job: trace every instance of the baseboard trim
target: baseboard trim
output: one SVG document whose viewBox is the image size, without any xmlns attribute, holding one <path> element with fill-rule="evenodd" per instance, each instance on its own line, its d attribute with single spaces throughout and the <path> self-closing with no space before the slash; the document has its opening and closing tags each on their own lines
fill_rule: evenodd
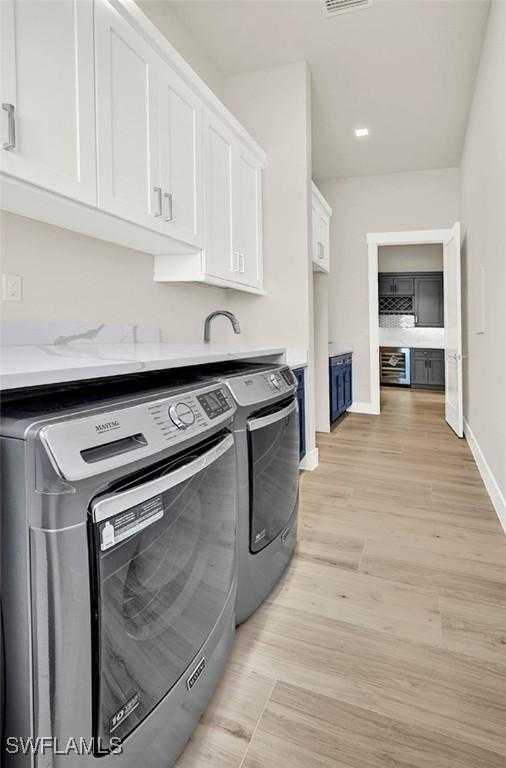
<svg viewBox="0 0 506 768">
<path fill-rule="evenodd" d="M 503 529 L 506 535 L 506 500 L 488 464 L 481 448 L 467 420 L 464 420 L 464 433 L 479 471 Z"/>
<path fill-rule="evenodd" d="M 353 402 L 351 406 L 348 408 L 348 412 L 353 413 L 357 413 L 373 415 L 379 415 L 380 411 L 375 408 L 371 402 Z"/>
<path fill-rule="evenodd" d="M 318 448 L 314 448 L 306 454 L 300 463 L 300 469 L 303 470 L 312 471 L 317 468 L 319 461 Z"/>
</svg>

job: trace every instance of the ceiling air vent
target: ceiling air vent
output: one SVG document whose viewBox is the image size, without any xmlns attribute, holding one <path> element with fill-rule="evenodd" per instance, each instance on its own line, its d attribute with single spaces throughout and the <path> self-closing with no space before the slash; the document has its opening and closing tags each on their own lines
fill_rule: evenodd
<svg viewBox="0 0 506 768">
<path fill-rule="evenodd" d="M 326 16 L 329 17 L 352 11 L 359 10 L 373 6 L 374 0 L 324 0 Z"/>
</svg>

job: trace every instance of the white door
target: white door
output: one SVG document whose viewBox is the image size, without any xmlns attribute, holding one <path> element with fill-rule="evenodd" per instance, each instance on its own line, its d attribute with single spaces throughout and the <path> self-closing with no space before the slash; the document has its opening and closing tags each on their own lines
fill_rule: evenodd
<svg viewBox="0 0 506 768">
<path fill-rule="evenodd" d="M 96 3 L 95 17 L 98 175 L 98 203 L 100 208 L 118 216 L 155 230 L 162 231 L 162 190 L 160 178 L 157 105 L 158 101 L 157 78 L 158 58 L 152 49 L 108 3 L 100 0 Z"/>
<path fill-rule="evenodd" d="M 456 223 L 450 231 L 451 235 L 444 245 L 444 325 L 445 347 L 445 410 L 446 420 L 459 437 L 463 437 L 463 395 L 462 372 L 461 285 L 461 245 L 460 223 Z"/>
<path fill-rule="evenodd" d="M 262 170 L 255 158 L 244 148 L 238 143 L 233 159 L 235 184 L 233 214 L 233 230 L 234 272 L 231 279 L 250 287 L 260 287 L 263 281 L 262 268 L 263 264 L 262 249 Z"/>
<path fill-rule="evenodd" d="M 164 231 L 174 238 L 194 245 L 200 249 L 203 244 L 202 221 L 203 195 L 202 180 L 202 113 L 199 99 L 177 76 L 169 67 L 160 62 L 160 100 L 159 105 L 160 137 L 161 182 L 163 198 L 163 217 Z"/>
<path fill-rule="evenodd" d="M 238 269 L 238 257 L 232 253 L 233 156 L 234 150 L 234 138 L 224 124 L 208 112 L 205 119 L 204 142 L 206 190 L 205 201 L 205 225 L 206 231 L 204 257 L 204 272 L 211 276 L 230 281 L 233 269 Z"/>
<path fill-rule="evenodd" d="M 93 41 L 93 5 L 91 0 L 45 0 L 0 0 L 1 56 L 1 169 L 7 174 L 91 205 L 96 205 L 96 178 Z"/>
</svg>

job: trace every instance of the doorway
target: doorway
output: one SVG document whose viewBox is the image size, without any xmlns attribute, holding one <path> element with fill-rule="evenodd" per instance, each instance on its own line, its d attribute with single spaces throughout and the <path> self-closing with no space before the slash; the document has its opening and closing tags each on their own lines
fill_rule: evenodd
<svg viewBox="0 0 506 768">
<path fill-rule="evenodd" d="M 390 361 L 392 369 L 399 365 L 397 373 L 401 375 L 403 386 L 410 385 L 412 374 L 422 387 L 440 386 L 445 391 L 445 419 L 459 437 L 463 437 L 462 351 L 460 261 L 460 226 L 457 222 L 451 229 L 404 232 L 371 233 L 367 235 L 369 267 L 369 319 L 371 412 L 379 414 L 381 410 L 381 371 Z M 390 332 L 380 325 L 380 311 L 382 307 L 385 317 L 402 316 L 402 309 L 406 310 L 403 321 L 413 326 L 433 328 L 438 339 L 437 350 L 417 343 L 412 348 L 408 345 L 382 357 L 382 347 L 388 348 L 385 342 Z M 425 252 L 435 257 L 439 246 L 442 258 L 442 273 L 438 270 L 403 273 L 396 269 L 386 272 L 382 267 L 396 264 L 396 249 L 402 245 L 404 254 L 406 246 L 424 246 Z M 424 313 L 420 318 L 417 314 L 416 309 Z M 414 249 L 413 255 L 419 256 Z"/>
</svg>

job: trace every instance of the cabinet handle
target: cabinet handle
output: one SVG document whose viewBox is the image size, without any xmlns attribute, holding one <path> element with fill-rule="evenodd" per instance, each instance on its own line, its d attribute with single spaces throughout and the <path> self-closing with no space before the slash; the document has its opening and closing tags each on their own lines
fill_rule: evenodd
<svg viewBox="0 0 506 768">
<path fill-rule="evenodd" d="M 317 245 L 318 247 L 318 257 L 321 259 L 325 258 L 324 257 L 324 246 L 322 242 L 318 241 Z"/>
<path fill-rule="evenodd" d="M 153 211 L 153 217 L 160 217 L 162 214 L 162 191 L 161 187 L 155 186 L 154 185 L 153 190 L 156 196 L 156 210 Z"/>
<path fill-rule="evenodd" d="M 242 275 L 245 271 L 245 258 L 244 254 L 240 253 L 239 256 L 239 271 Z"/>
<path fill-rule="evenodd" d="M 173 193 L 164 193 L 165 209 L 165 221 L 170 223 L 173 219 Z"/>
<path fill-rule="evenodd" d="M 239 271 L 240 263 L 239 258 L 240 260 L 240 255 L 238 251 L 233 251 L 233 259 L 232 270 L 233 272 L 237 272 Z"/>
<path fill-rule="evenodd" d="M 3 143 L 3 149 L 8 151 L 12 150 L 16 148 L 16 140 L 15 117 L 15 105 L 8 103 L 2 103 L 2 109 L 8 113 L 8 141 Z"/>
</svg>

